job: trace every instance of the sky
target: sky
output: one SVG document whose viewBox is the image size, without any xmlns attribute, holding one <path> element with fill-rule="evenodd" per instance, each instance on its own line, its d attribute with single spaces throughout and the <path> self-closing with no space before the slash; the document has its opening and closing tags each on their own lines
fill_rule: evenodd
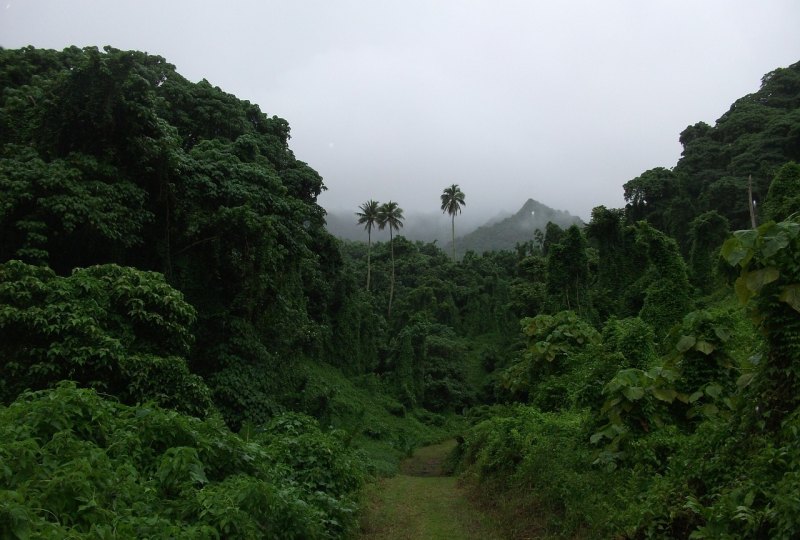
<svg viewBox="0 0 800 540">
<path fill-rule="evenodd" d="M 0 0 L 0 46 L 10 49 L 28 45 L 59 50 L 71 45 L 141 50 L 164 57 L 191 81 L 205 79 L 226 91 L 260 105 L 263 112 L 284 118 L 290 122 L 294 154 L 321 173 L 328 189 L 319 200 L 328 210 L 351 212 L 368 199 L 397 201 L 407 212 L 439 212 L 439 196 L 445 187 L 457 183 L 467 196 L 461 219 L 480 220 L 517 210 L 529 197 L 587 220 L 594 206 L 623 207 L 622 184 L 653 167 L 673 167 L 680 156 L 679 132 L 700 120 L 712 124 L 739 98 L 758 89 L 762 75 L 800 60 L 800 3 L 796 0 L 588 0 L 577 1 L 447 0 L 264 0 L 260 1 L 148 0 Z"/>
</svg>

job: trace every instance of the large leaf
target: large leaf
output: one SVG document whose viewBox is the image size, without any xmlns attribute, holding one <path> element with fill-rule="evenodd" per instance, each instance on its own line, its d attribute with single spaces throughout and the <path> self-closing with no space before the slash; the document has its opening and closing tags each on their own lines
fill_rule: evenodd
<svg viewBox="0 0 800 540">
<path fill-rule="evenodd" d="M 695 402 L 703 396 L 703 392 L 701 391 L 696 391 L 689 397 L 688 401 L 689 403 L 693 403 Z"/>
<path fill-rule="evenodd" d="M 715 325 L 713 328 L 715 334 L 720 341 L 725 342 L 729 340 L 732 334 L 729 328 L 723 326 Z"/>
<path fill-rule="evenodd" d="M 765 258 L 769 258 L 771 257 L 784 248 L 789 245 L 790 241 L 789 237 L 783 231 L 779 231 L 778 234 L 766 236 L 763 237 L 762 253 Z"/>
<path fill-rule="evenodd" d="M 712 417 L 717 415 L 719 411 L 718 407 L 711 403 L 706 403 L 700 407 L 700 411 L 704 416 L 708 417 Z"/>
<path fill-rule="evenodd" d="M 721 249 L 720 253 L 724 260 L 733 267 L 739 264 L 750 254 L 751 256 L 751 250 L 745 247 L 742 243 L 740 239 L 734 236 L 725 241 Z"/>
<path fill-rule="evenodd" d="M 770 266 L 770 267 L 763 268 L 746 273 L 743 275 L 747 288 L 754 293 L 758 293 L 765 285 L 775 281 L 780 277 L 780 273 L 778 269 Z"/>
<path fill-rule="evenodd" d="M 693 336 L 681 336 L 681 337 L 677 344 L 676 343 L 676 348 L 679 352 L 683 353 L 687 351 L 696 344 L 696 338 Z"/>
<path fill-rule="evenodd" d="M 720 385 L 716 384 L 709 384 L 705 389 L 705 394 L 715 399 L 719 397 L 723 389 Z"/>
<path fill-rule="evenodd" d="M 702 339 L 695 344 L 695 350 L 707 355 L 711 354 L 715 350 L 715 346 L 711 343 Z"/>
<path fill-rule="evenodd" d="M 655 398 L 665 402 L 670 403 L 675 399 L 677 395 L 677 391 L 671 388 L 653 388 L 652 393 Z"/>
<path fill-rule="evenodd" d="M 783 288 L 779 296 L 779 300 L 788 304 L 794 309 L 800 313 L 800 284 L 792 284 Z"/>
<path fill-rule="evenodd" d="M 632 401 L 640 400 L 645 394 L 644 388 L 637 386 L 630 387 L 624 388 L 622 392 L 625 397 Z"/>
<path fill-rule="evenodd" d="M 743 276 L 739 276 L 734 283 L 734 290 L 739 301 L 743 305 L 747 303 L 753 295 L 752 291 L 747 287 L 746 282 Z"/>
</svg>

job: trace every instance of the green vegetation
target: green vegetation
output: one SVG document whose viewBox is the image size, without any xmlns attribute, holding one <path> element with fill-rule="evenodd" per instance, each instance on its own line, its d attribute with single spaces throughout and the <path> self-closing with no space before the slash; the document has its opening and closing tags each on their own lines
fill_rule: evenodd
<svg viewBox="0 0 800 540">
<path fill-rule="evenodd" d="M 453 538 L 483 540 L 492 540 L 499 537 L 492 527 L 488 519 L 474 508 L 466 498 L 464 490 L 458 486 L 456 477 L 443 475 L 442 464 L 455 444 L 452 439 L 443 443 L 417 449 L 413 456 L 402 463 L 401 473 L 392 478 L 385 479 L 367 489 L 365 514 L 362 520 L 362 538 L 391 540 L 406 539 L 410 540 L 422 538 L 447 540 Z"/>
<path fill-rule="evenodd" d="M 451 241 L 452 245 L 453 261 L 456 261 L 455 232 L 455 216 L 461 212 L 461 207 L 465 205 L 465 195 L 456 183 L 452 185 L 444 189 L 441 197 L 441 207 L 442 211 L 448 213 L 451 217 L 451 229 L 452 237 Z"/>
<path fill-rule="evenodd" d="M 371 237 L 372 229 L 378 224 L 379 212 L 379 203 L 374 200 L 370 200 L 359 207 L 361 211 L 356 213 L 359 225 L 363 224 L 368 235 L 367 252 L 367 271 L 366 290 L 370 291 L 371 263 Z"/>
<path fill-rule="evenodd" d="M 460 257 L 470 251 L 481 254 L 491 251 L 514 250 L 518 244 L 533 243 L 534 235 L 538 232 L 543 234 L 549 222 L 561 228 L 567 228 L 573 224 L 582 224 L 580 219 L 566 212 L 555 210 L 533 199 L 528 199 L 515 214 L 495 223 L 484 225 L 460 238 L 458 244 L 457 253 Z"/>
<path fill-rule="evenodd" d="M 356 497 L 364 475 L 358 456 L 344 447 L 340 432 L 322 433 L 313 418 L 293 413 L 278 416 L 258 430 L 241 437 L 230 432 L 218 418 L 204 420 L 148 405 L 129 407 L 63 382 L 53 390 L 22 394 L 10 406 L 0 409 L 3 443 L 0 451 L 3 459 L 0 522 L 5 538 L 132 538 L 151 537 L 196 538 L 238 537 L 305 538 L 337 538 L 353 524 Z"/>
<path fill-rule="evenodd" d="M 366 242 L 340 242 L 327 234 L 317 197 L 324 188 L 321 176 L 291 153 L 288 123 L 203 81 L 191 84 L 162 58 L 137 52 L 71 48 L 60 52 L 34 49 L 0 50 L 0 428 L 0 535 L 4 538 L 342 538 L 358 534 L 360 505 L 384 501 L 367 515 L 375 534 L 444 537 L 494 534 L 453 529 L 452 516 L 466 529 L 475 504 L 489 512 L 505 537 L 654 538 L 794 538 L 799 532 L 800 444 L 800 219 L 798 215 L 800 63 L 766 75 L 759 91 L 740 100 L 713 127 L 700 123 L 682 132 L 683 156 L 673 169 L 655 168 L 624 184 L 625 209 L 595 208 L 586 227 L 529 200 L 522 214 L 496 225 L 493 237 L 525 233 L 505 250 L 446 254 L 436 246 L 398 236 L 405 218 L 397 202 L 365 201 L 353 219 L 366 228 Z M 461 477 L 415 477 L 429 461 L 399 463 L 418 447 L 454 438 L 460 440 L 445 464 Z M 442 210 L 455 219 L 465 196 L 454 184 L 441 195 Z M 373 227 L 389 228 L 389 242 L 372 242 Z M 390 531 L 392 516 L 410 524 L 404 532 Z M 761 209 L 760 224 L 751 227 L 752 207 Z M 421 504 L 430 519 L 413 520 Z"/>
<path fill-rule="evenodd" d="M 538 315 L 521 323 L 528 344 L 498 379 L 516 405 L 473 408 L 473 425 L 456 453 L 460 468 L 478 493 L 497 506 L 509 537 L 648 538 L 792 538 L 798 534 L 797 510 L 798 470 L 797 438 L 800 313 L 800 242 L 800 219 L 795 212 L 797 146 L 784 140 L 786 129 L 796 130 L 800 97 L 800 63 L 765 76 L 761 91 L 740 101 L 714 126 L 691 126 L 681 136 L 685 154 L 674 170 L 654 169 L 625 184 L 626 209 L 596 208 L 586 229 L 589 243 L 581 245 L 579 235 L 559 233 L 543 257 L 528 255 L 525 267 L 541 269 L 546 263 L 547 279 L 518 286 Z M 729 226 L 749 227 L 746 178 L 759 176 L 754 194 L 761 198 L 774 175 L 764 207 L 765 218 L 779 219 L 730 234 Z"/>
<path fill-rule="evenodd" d="M 394 240 L 393 231 L 398 230 L 403 227 L 403 215 L 402 210 L 396 202 L 390 201 L 383 204 L 378 208 L 377 221 L 379 229 L 382 230 L 388 226 L 390 235 L 391 273 L 388 306 L 387 317 L 391 316 L 392 301 L 394 296 L 395 280 Z"/>
</svg>

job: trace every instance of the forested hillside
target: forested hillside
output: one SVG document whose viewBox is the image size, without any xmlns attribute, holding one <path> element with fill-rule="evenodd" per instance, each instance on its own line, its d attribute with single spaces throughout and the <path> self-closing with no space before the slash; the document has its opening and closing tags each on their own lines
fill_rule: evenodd
<svg viewBox="0 0 800 540">
<path fill-rule="evenodd" d="M 493 251 L 514 250 L 518 244 L 523 244 L 533 241 L 541 245 L 549 222 L 565 229 L 574 223 L 581 224 L 581 220 L 565 211 L 555 210 L 533 199 L 529 199 L 514 213 L 499 212 L 498 216 L 474 229 L 468 225 L 461 224 L 456 233 L 456 246 L 458 257 L 462 257 L 467 251 L 473 251 L 477 254 Z M 403 236 L 411 240 L 438 244 L 448 254 L 452 248 L 449 218 L 441 214 L 410 214 L 403 229 Z M 352 220 L 352 213 L 331 212 L 326 215 L 326 229 L 340 240 L 361 241 L 365 236 L 364 230 Z"/>
<path fill-rule="evenodd" d="M 489 251 L 512 250 L 519 244 L 524 244 L 533 240 L 541 246 L 549 222 L 562 228 L 567 228 L 573 224 L 582 224 L 581 220 L 565 211 L 555 210 L 533 199 L 528 199 L 516 213 L 509 217 L 500 221 L 482 226 L 458 239 L 456 243 L 458 253 L 462 255 L 468 251 L 473 251 L 480 254 Z"/>
<path fill-rule="evenodd" d="M 674 538 L 793 538 L 800 534 L 797 494 L 800 489 L 798 444 L 800 340 L 800 167 L 796 164 L 800 131 L 800 63 L 765 75 L 760 91 L 737 101 L 715 126 L 695 125 L 682 132 L 683 156 L 673 169 L 652 169 L 625 184 L 625 209 L 595 208 L 586 229 L 571 228 L 553 244 L 519 262 L 521 268 L 536 268 L 522 289 L 541 301 L 531 306 L 521 324 L 528 343 L 497 376 L 497 387 L 511 395 L 496 406 L 472 408 L 475 423 L 459 450 L 460 469 L 506 524 L 509 537 Z M 748 205 L 748 189 L 754 196 L 752 217 Z"/>
<path fill-rule="evenodd" d="M 685 129 L 679 136 L 683 149 L 681 158 L 672 170 L 658 168 L 647 171 L 624 185 L 626 209 L 632 220 L 647 219 L 652 225 L 676 238 L 687 256 L 690 248 L 693 221 L 710 212 L 716 212 L 728 221 L 733 230 L 751 227 L 748 205 L 748 185 L 751 178 L 756 214 L 765 220 L 771 217 L 764 214 L 769 185 L 779 169 L 786 161 L 800 161 L 800 66 L 796 64 L 786 68 L 779 68 L 765 75 L 758 91 L 737 100 L 713 127 L 700 122 Z"/>
<path fill-rule="evenodd" d="M 591 223 L 549 223 L 507 249 L 457 257 L 433 244 L 405 239 L 401 203 L 366 200 L 352 223 L 389 229 L 389 241 L 339 241 L 329 234 L 317 198 L 325 187 L 321 177 L 291 151 L 289 123 L 211 85 L 187 81 L 165 59 L 140 52 L 74 47 L 60 52 L 40 49 L 0 50 L 0 417 L 0 536 L 11 538 L 343 538 L 358 534 L 359 498 L 364 481 L 394 472 L 399 459 L 420 444 L 460 436 L 451 464 L 510 538 L 547 537 L 608 538 L 792 538 L 798 535 L 800 475 L 800 165 L 800 63 L 767 74 L 757 92 L 740 100 L 713 127 L 700 123 L 682 132 L 683 156 L 673 169 L 653 169 L 624 184 L 625 209 L 594 208 Z M 751 226 L 747 182 L 751 175 L 756 224 Z"/>
</svg>

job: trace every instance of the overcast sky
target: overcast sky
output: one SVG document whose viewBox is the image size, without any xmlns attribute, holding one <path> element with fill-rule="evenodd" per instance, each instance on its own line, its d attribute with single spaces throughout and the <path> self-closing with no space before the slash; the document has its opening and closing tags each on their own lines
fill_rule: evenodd
<svg viewBox="0 0 800 540">
<path fill-rule="evenodd" d="M 142 50 L 163 56 L 191 81 L 206 79 L 230 93 L 259 104 L 265 113 L 286 118 L 291 125 L 294 154 L 323 174 L 328 190 L 319 200 L 328 209 L 354 211 L 365 199 L 396 200 L 407 211 L 438 211 L 440 192 L 449 184 L 458 182 L 467 196 L 464 217 L 483 218 L 518 209 L 528 197 L 587 219 L 593 206 L 622 207 L 622 184 L 651 167 L 673 167 L 680 156 L 679 132 L 700 120 L 712 124 L 737 98 L 757 90 L 764 73 L 800 61 L 800 0 L 447 1 L 443 0 L 359 1 L 42 0 L 0 0 L 0 45 L 8 49 L 28 45 L 50 48 L 93 45 Z"/>
</svg>

